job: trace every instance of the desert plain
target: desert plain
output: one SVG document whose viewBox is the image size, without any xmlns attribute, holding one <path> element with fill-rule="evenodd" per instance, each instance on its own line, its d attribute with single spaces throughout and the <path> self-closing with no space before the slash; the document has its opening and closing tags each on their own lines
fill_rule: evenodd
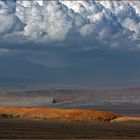
<svg viewBox="0 0 140 140">
<path fill-rule="evenodd" d="M 68 90 L 62 90 L 52 91 L 45 90 L 41 91 L 37 90 L 37 91 L 0 92 L 0 139 L 85 139 L 83 140 L 90 139 L 140 139 L 140 124 L 139 97 L 139 93 L 140 89 L 126 89 L 128 90 L 112 91 L 88 91 L 76 90 L 72 91 Z"/>
</svg>

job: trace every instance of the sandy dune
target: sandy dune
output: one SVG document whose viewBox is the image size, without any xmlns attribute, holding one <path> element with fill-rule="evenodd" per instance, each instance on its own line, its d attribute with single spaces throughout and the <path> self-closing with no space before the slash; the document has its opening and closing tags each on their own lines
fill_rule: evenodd
<svg viewBox="0 0 140 140">
<path fill-rule="evenodd" d="M 120 117 L 116 118 L 110 121 L 111 122 L 120 122 L 133 121 L 140 121 L 140 117 Z"/>
<path fill-rule="evenodd" d="M 40 119 L 51 120 L 68 121 L 74 121 L 89 122 L 100 121 L 105 122 L 109 122 L 109 121 L 119 117 L 121 116 L 114 113 L 97 110 L 89 110 L 71 109 L 66 109 L 48 108 L 25 108 L 7 107 L 0 107 L 0 113 L 1 117 L 17 117 L 25 119 Z"/>
</svg>

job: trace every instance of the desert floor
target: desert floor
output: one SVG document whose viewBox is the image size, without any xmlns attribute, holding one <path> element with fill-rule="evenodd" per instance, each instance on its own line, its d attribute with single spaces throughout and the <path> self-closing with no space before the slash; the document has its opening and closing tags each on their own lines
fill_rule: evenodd
<svg viewBox="0 0 140 140">
<path fill-rule="evenodd" d="M 86 123 L 76 122 L 56 122 L 52 121 L 36 120 L 13 119 L 6 118 L 8 119 L 0 119 L 0 139 L 50 139 L 140 139 L 140 121 L 136 121 L 118 122 L 109 123 L 103 122 Z"/>
</svg>

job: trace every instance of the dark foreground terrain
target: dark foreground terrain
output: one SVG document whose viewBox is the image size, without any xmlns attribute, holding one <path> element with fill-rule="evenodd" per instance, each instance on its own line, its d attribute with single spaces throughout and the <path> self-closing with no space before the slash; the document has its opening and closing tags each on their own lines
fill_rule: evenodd
<svg viewBox="0 0 140 140">
<path fill-rule="evenodd" d="M 77 123 L 67 122 L 55 122 L 40 120 L 29 120 L 15 119 L 11 119 L 7 118 L 9 119 L 0 119 L 0 139 L 50 139 L 95 139 L 93 138 L 100 139 L 140 139 L 140 122 L 127 122 L 107 123 L 99 122 L 101 123 L 96 122 L 91 124 L 89 123 L 83 123 L 75 122 Z"/>
</svg>

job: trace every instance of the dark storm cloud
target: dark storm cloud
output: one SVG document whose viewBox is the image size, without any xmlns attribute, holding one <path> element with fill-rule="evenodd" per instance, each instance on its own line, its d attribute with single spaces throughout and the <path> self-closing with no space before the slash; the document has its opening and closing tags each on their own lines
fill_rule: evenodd
<svg viewBox="0 0 140 140">
<path fill-rule="evenodd" d="M 92 88 L 97 87 L 112 87 L 135 86 L 139 85 L 140 81 L 140 66 L 139 62 L 140 58 L 140 13 L 139 8 L 140 2 L 130 1 L 132 2 L 114 1 L 112 2 L 108 1 L 104 2 L 72 1 L 51 2 L 39 4 L 35 2 L 25 1 L 19 1 L 15 4 L 14 2 L 10 1 L 7 3 L 3 1 L 0 1 L 0 24 L 0 36 L 0 84 L 3 85 L 17 84 L 34 85 L 44 85 L 47 87 L 61 86 L 62 87 L 88 87 Z"/>
</svg>

